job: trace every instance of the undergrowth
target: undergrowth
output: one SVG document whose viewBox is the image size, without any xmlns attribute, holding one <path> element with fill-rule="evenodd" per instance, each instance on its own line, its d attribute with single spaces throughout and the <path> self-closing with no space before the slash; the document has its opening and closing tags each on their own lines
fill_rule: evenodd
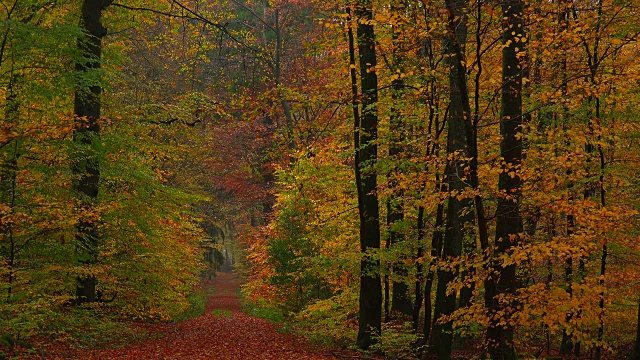
<svg viewBox="0 0 640 360">
<path fill-rule="evenodd" d="M 204 291 L 200 291 L 187 296 L 187 299 L 189 303 L 189 307 L 183 312 L 174 317 L 173 321 L 182 321 L 203 315 L 205 311 L 205 306 L 207 299 L 207 297 Z"/>
<path fill-rule="evenodd" d="M 257 301 L 253 302 L 245 298 L 241 298 L 242 307 L 244 312 L 249 315 L 255 317 L 261 318 L 277 324 L 282 324 L 287 321 L 287 317 L 285 313 L 282 309 L 271 304 L 264 300 L 258 299 Z"/>
</svg>

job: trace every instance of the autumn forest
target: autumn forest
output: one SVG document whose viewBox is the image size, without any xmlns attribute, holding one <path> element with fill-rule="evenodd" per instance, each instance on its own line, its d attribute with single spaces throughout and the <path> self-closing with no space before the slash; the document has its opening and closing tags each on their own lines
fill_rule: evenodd
<svg viewBox="0 0 640 360">
<path fill-rule="evenodd" d="M 0 0 L 0 358 L 173 359 L 640 359 L 640 1 L 631 0 Z M 262 349 L 248 356 L 251 344 L 275 347 L 281 342 L 305 349 L 277 353 Z M 190 332 L 204 350 L 170 339 Z M 171 343 L 172 349 L 150 354 L 163 343 Z M 253 332 L 258 336 L 248 345 L 238 345 Z M 240 327 L 238 341 L 229 334 Z"/>
</svg>

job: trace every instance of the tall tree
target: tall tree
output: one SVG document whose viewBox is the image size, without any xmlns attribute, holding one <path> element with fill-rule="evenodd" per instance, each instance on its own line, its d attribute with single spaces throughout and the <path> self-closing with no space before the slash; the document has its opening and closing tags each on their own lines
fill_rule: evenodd
<svg viewBox="0 0 640 360">
<path fill-rule="evenodd" d="M 524 230 L 520 210 L 521 180 L 519 174 L 519 169 L 522 159 L 522 139 L 520 135 L 522 120 L 522 83 L 524 62 L 522 62 L 526 42 L 523 22 L 524 2 L 520 0 L 503 0 L 501 4 L 503 16 L 502 31 L 503 49 L 502 54 L 502 76 L 500 130 L 501 137 L 500 152 L 503 163 L 503 168 L 499 176 L 498 188 L 501 194 L 496 211 L 495 255 L 490 266 L 490 274 L 485 286 L 485 298 L 489 320 L 486 336 L 488 349 L 491 358 L 497 360 L 517 358 L 513 343 L 513 326 L 509 315 L 515 310 L 508 297 L 515 295 L 517 285 L 516 264 L 503 265 L 501 256 L 508 256 L 518 244 L 519 234 Z"/>
<path fill-rule="evenodd" d="M 73 187 L 78 196 L 79 214 L 76 239 L 81 263 L 89 265 L 97 262 L 99 240 L 97 219 L 94 207 L 99 191 L 100 166 L 95 144 L 100 135 L 100 122 L 101 102 L 100 97 L 102 90 L 99 77 L 99 73 L 101 65 L 102 39 L 108 32 L 102 24 L 102 11 L 111 4 L 112 0 L 84 0 L 82 4 L 80 26 L 83 33 L 78 40 L 78 48 L 80 55 L 75 65 L 78 81 L 75 92 L 74 109 L 75 118 L 73 138 L 76 148 L 72 165 L 72 170 L 75 177 Z M 96 277 L 89 270 L 86 275 L 79 276 L 76 292 L 77 304 L 96 301 Z"/>
<path fill-rule="evenodd" d="M 360 228 L 360 249 L 362 253 L 360 269 L 359 312 L 359 325 L 357 341 L 357 346 L 362 349 L 367 349 L 374 343 L 374 337 L 381 332 L 382 289 L 379 270 L 380 262 L 373 253 L 380 248 L 380 232 L 379 203 L 377 193 L 377 175 L 375 169 L 378 156 L 377 137 L 378 113 L 377 109 L 378 95 L 378 82 L 376 70 L 376 41 L 373 23 L 372 5 L 370 0 L 358 0 L 356 4 L 357 38 L 359 55 L 360 83 L 362 96 L 360 124 L 356 124 L 355 135 L 356 159 L 355 168 L 358 193 Z"/>
<path fill-rule="evenodd" d="M 449 65 L 450 109 L 447 120 L 448 129 L 447 144 L 447 153 L 452 158 L 447 163 L 445 170 L 445 181 L 448 187 L 449 196 L 447 206 L 446 228 L 444 232 L 443 259 L 459 257 L 462 253 L 463 243 L 468 231 L 472 227 L 474 216 L 472 211 L 473 199 L 461 195 L 468 186 L 468 181 L 464 175 L 469 153 L 466 140 L 467 128 L 471 126 L 471 115 L 466 76 L 466 66 L 465 47 L 467 32 L 466 0 L 447 0 L 446 4 L 449 15 L 448 28 L 448 34 L 446 40 Z M 447 316 L 452 314 L 456 307 L 456 294 L 447 294 L 447 288 L 456 275 L 452 268 L 438 269 L 438 278 L 434 311 L 434 323 L 431 344 L 440 359 L 450 359 L 453 341 L 452 326 L 450 321 L 443 323 L 439 321 L 440 316 Z"/>
</svg>

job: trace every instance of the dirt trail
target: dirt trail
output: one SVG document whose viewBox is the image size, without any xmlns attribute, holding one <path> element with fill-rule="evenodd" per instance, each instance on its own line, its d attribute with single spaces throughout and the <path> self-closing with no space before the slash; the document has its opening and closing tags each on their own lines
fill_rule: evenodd
<svg viewBox="0 0 640 360">
<path fill-rule="evenodd" d="M 161 337 L 153 338 L 121 349 L 97 350 L 82 354 L 84 359 L 230 359 L 238 360 L 249 359 L 277 359 L 286 360 L 307 359 L 320 360 L 335 359 L 328 350 L 315 347 L 297 336 L 278 332 L 277 326 L 262 319 L 251 317 L 242 312 L 237 292 L 238 283 L 234 275 L 220 272 L 217 277 L 204 284 L 209 290 L 209 298 L 204 315 L 177 323 L 162 325 Z"/>
</svg>

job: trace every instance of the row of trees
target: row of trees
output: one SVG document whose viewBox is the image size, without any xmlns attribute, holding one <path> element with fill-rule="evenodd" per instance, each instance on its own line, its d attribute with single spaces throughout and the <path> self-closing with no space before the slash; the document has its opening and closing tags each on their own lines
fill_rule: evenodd
<svg viewBox="0 0 640 360">
<path fill-rule="evenodd" d="M 222 261 L 222 242 L 232 239 L 234 230 L 222 216 L 228 210 L 213 204 L 217 194 L 210 184 L 198 182 L 208 173 L 197 157 L 205 150 L 193 145 L 210 140 L 195 125 L 217 116 L 218 111 L 193 92 L 173 94 L 170 104 L 162 103 L 153 88 L 158 83 L 149 83 L 150 89 L 140 92 L 128 72 L 141 69 L 128 65 L 138 56 L 132 42 L 152 39 L 132 36 L 151 24 L 171 30 L 166 20 L 186 18 L 178 3 L 165 3 L 153 8 L 136 10 L 114 1 L 52 1 L 13 0 L 1 2 L 0 83 L 3 114 L 0 136 L 0 327 L 0 336 L 9 343 L 37 334 L 85 331 L 97 313 L 106 324 L 113 315 L 138 319 L 169 320 L 187 310 L 200 274 L 204 269 L 203 259 L 217 267 Z"/>
<path fill-rule="evenodd" d="M 71 304 L 142 318 L 170 318 L 188 306 L 187 298 L 199 272 L 202 246 L 209 259 L 220 258 L 220 245 L 238 234 L 246 254 L 247 295 L 259 303 L 285 312 L 310 325 L 309 335 L 331 336 L 366 349 L 449 359 L 454 349 L 508 360 L 518 353 L 621 355 L 633 341 L 637 302 L 637 88 L 635 1 L 417 1 L 206 1 L 196 0 L 151 2 L 3 0 L 1 61 L 4 119 L 0 140 L 2 159 L 1 285 L 0 321 L 17 334 L 30 334 L 68 311 Z"/>
<path fill-rule="evenodd" d="M 315 124 L 296 124 L 286 131 L 289 154 L 278 168 L 275 213 L 267 229 L 250 239 L 253 276 L 245 289 L 256 297 L 288 299 L 278 305 L 313 324 L 313 330 L 356 340 L 359 348 L 385 347 L 394 326 L 390 319 L 411 319 L 414 337 L 404 337 L 405 342 L 446 360 L 454 349 L 481 349 L 493 359 L 514 359 L 517 353 L 557 352 L 578 357 L 586 351 L 601 359 L 607 351 L 621 357 L 635 333 L 636 276 L 635 259 L 637 188 L 634 165 L 636 158 L 637 27 L 632 19 L 636 3 L 504 1 L 500 3 L 448 1 L 442 3 L 355 1 L 334 8 L 318 3 L 313 7 L 324 52 L 307 48 L 308 53 L 334 65 L 318 70 L 319 90 L 306 90 L 287 83 L 291 100 L 305 99 L 277 110 L 280 117 L 305 113 L 320 90 L 336 112 L 316 117 Z M 305 138 L 310 125 L 322 134 L 310 142 Z M 350 319 L 358 313 L 358 334 L 350 333 Z"/>
<path fill-rule="evenodd" d="M 239 248 L 233 241 L 236 232 L 266 223 L 276 198 L 272 192 L 277 164 L 294 145 L 285 134 L 297 124 L 311 123 L 314 111 L 330 111 L 326 106 L 281 118 L 276 109 L 286 109 L 295 96 L 283 85 L 293 78 L 288 71 L 311 71 L 302 55 L 318 34 L 308 31 L 308 39 L 290 43 L 294 32 L 303 33 L 314 26 L 308 4 L 296 3 L 282 7 L 267 3 L 195 1 L 136 2 L 7 0 L 2 2 L 2 41 L 0 47 L 1 88 L 5 118 L 0 139 L 1 169 L 0 278 L 2 339 L 26 338 L 34 334 L 86 331 L 86 321 L 98 313 L 104 323 L 114 315 L 137 319 L 168 320 L 187 310 L 201 272 L 212 274 L 221 263 L 237 261 Z M 298 86 L 316 86 L 311 75 L 308 82 L 298 81 Z"/>
</svg>

